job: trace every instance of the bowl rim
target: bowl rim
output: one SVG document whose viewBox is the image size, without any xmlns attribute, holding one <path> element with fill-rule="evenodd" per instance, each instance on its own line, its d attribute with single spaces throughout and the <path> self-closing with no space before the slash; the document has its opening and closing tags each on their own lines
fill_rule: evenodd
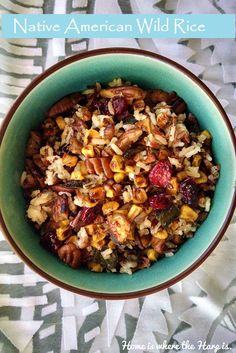
<svg viewBox="0 0 236 353">
<path fill-rule="evenodd" d="M 140 49 L 119 47 L 106 48 L 91 50 L 86 52 L 73 55 L 55 64 L 36 77 L 31 82 L 16 99 L 6 115 L 0 129 L 0 145 L 10 122 L 21 103 L 30 92 L 42 81 L 56 71 L 70 64 L 80 60 L 101 55 L 112 54 L 125 54 L 143 56 L 160 61 L 164 63 L 168 64 L 193 80 L 204 93 L 208 96 L 219 112 L 227 127 L 236 155 L 236 140 L 232 126 L 222 106 L 218 100 L 206 85 L 196 76 L 190 71 L 183 66 L 164 56 L 148 51 Z M 132 292 L 112 293 L 96 292 L 89 290 L 78 288 L 72 285 L 67 284 L 60 280 L 54 278 L 53 276 L 46 273 L 31 261 L 22 251 L 18 246 L 9 232 L 6 225 L 1 212 L 0 213 L 0 226 L 6 239 L 20 258 L 35 272 L 48 281 L 57 286 L 78 294 L 98 299 L 112 299 L 116 300 L 136 298 L 148 295 L 165 289 L 173 285 L 187 276 L 201 265 L 212 252 L 220 241 L 229 225 L 236 206 L 236 189 L 234 189 L 232 200 L 226 217 L 221 227 L 211 243 L 208 247 L 194 262 L 191 266 L 174 277 L 162 283 L 152 287 Z"/>
</svg>

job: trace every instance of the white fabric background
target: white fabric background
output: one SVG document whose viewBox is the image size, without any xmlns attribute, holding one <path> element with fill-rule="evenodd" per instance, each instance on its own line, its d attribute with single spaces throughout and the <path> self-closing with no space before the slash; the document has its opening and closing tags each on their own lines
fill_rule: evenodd
<svg viewBox="0 0 236 353">
<path fill-rule="evenodd" d="M 189 340 L 196 348 L 184 347 L 178 352 L 214 352 L 213 347 L 197 349 L 199 339 L 210 345 L 219 344 L 221 348 L 219 352 L 229 351 L 222 348 L 223 341 L 231 347 L 231 352 L 236 352 L 236 245 L 235 240 L 236 224 L 232 224 L 228 229 L 223 240 L 204 264 L 185 279 L 169 289 L 144 298 L 125 301 L 100 301 L 76 295 L 57 288 L 40 277 L 27 268 L 12 251 L 0 235 L 0 353 L 33 353 L 58 353 L 77 352 L 81 353 L 156 352 L 168 352 L 167 349 L 151 349 L 151 344 L 156 345 L 166 340 L 172 344 Z M 234 39 L 191 39 L 187 40 L 135 39 L 88 39 L 16 40 L 8 40 L 0 39 L 0 113 L 2 118 L 16 97 L 32 79 L 46 68 L 67 56 L 90 49 L 115 46 L 125 46 L 145 49 L 162 54 L 184 65 L 204 81 L 222 103 L 233 125 L 236 126 L 236 64 L 236 44 Z M 54 0 L 50 1 L 38 0 L 1 0 L 0 5 L 0 12 L 33 13 L 151 13 L 236 13 L 236 0 L 109 0 Z M 122 341 L 131 342 L 137 349 L 122 349 Z M 138 345 L 145 345 L 146 349 L 139 349 Z M 175 352 L 173 347 L 169 352 Z"/>
</svg>

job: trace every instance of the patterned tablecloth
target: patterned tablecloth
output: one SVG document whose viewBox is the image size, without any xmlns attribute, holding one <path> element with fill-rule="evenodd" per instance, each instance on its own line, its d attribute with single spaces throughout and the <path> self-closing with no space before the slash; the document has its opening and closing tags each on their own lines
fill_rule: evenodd
<svg viewBox="0 0 236 353">
<path fill-rule="evenodd" d="M 0 353 L 72 353 L 165 352 L 224 352 L 229 351 L 236 352 L 236 245 L 235 240 L 236 228 L 235 219 L 228 229 L 223 239 L 214 252 L 202 266 L 182 281 L 170 288 L 144 298 L 118 301 L 99 301 L 70 293 L 49 283 L 31 271 L 12 251 L 0 234 Z M 236 44 L 234 39 L 170 39 L 90 39 L 54 39 L 50 40 L 38 39 L 6 40 L 0 38 L 0 116 L 3 117 L 15 99 L 37 74 L 41 73 L 46 68 L 67 56 L 95 48 L 117 46 L 125 46 L 146 49 L 166 56 L 182 64 L 202 79 L 222 103 L 233 125 L 236 126 Z M 132 13 L 218 13 L 236 13 L 236 0 L 230 0 L 66 0 L 0 0 L 0 13 Z M 170 347 L 165 347 L 165 342 L 169 342 Z"/>
</svg>

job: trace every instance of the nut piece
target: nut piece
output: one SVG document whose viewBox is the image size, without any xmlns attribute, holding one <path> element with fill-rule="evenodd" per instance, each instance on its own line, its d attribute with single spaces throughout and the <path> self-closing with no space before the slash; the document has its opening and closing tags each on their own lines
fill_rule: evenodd
<svg viewBox="0 0 236 353">
<path fill-rule="evenodd" d="M 153 103 L 155 104 L 159 102 L 163 102 L 164 100 L 164 102 L 168 99 L 169 93 L 166 92 L 162 90 L 158 89 L 156 90 L 154 90 L 149 93 L 148 96 L 152 102 Z"/>
<path fill-rule="evenodd" d="M 139 140 L 139 139 L 142 135 L 142 129 L 138 128 L 134 128 L 127 131 L 122 134 L 116 143 L 119 148 L 123 151 L 127 150 L 133 144 Z"/>
<path fill-rule="evenodd" d="M 127 218 L 125 215 L 118 213 L 114 213 L 110 216 L 108 216 L 108 221 L 111 232 L 116 238 L 117 239 L 119 243 L 123 243 L 127 240 L 125 239 L 132 237 L 133 233 L 133 228 L 131 223 Z"/>
<path fill-rule="evenodd" d="M 146 96 L 146 92 L 140 88 L 135 86 L 121 86 L 119 87 L 110 88 L 106 89 L 102 89 L 100 92 L 100 96 L 104 98 L 112 98 L 116 96 L 122 95 L 127 99 L 130 104 L 134 101 L 132 100 L 144 99 Z"/>
<path fill-rule="evenodd" d="M 81 251 L 77 248 L 75 244 L 71 243 L 70 243 L 63 245 L 58 251 L 58 255 L 60 259 L 68 265 L 73 268 L 77 268 L 80 266 L 81 262 Z"/>
<path fill-rule="evenodd" d="M 64 97 L 60 100 L 55 103 L 49 110 L 47 115 L 52 118 L 73 108 L 83 97 L 80 93 L 75 93 Z"/>
</svg>

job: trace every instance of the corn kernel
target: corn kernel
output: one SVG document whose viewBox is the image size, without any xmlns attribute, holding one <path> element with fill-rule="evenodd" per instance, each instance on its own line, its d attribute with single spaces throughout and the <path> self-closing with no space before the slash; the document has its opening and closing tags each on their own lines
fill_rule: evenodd
<svg viewBox="0 0 236 353">
<path fill-rule="evenodd" d="M 124 161 L 123 157 L 118 155 L 114 155 L 112 158 L 111 162 L 110 163 L 110 167 L 113 172 L 122 172 L 123 170 Z"/>
<path fill-rule="evenodd" d="M 116 213 L 123 214 L 124 215 L 128 215 L 128 210 L 126 209 L 120 209 L 116 210 Z"/>
<path fill-rule="evenodd" d="M 91 200 L 95 200 L 97 201 L 104 200 L 105 198 L 105 191 L 103 186 L 97 186 L 99 187 L 95 187 L 89 190 L 89 196 Z"/>
<path fill-rule="evenodd" d="M 133 221 L 142 211 L 143 210 L 142 207 L 136 205 L 132 205 L 128 213 L 128 218 Z"/>
<path fill-rule="evenodd" d="M 196 178 L 194 179 L 197 185 L 198 184 L 207 183 L 208 179 L 206 174 L 201 171 L 198 173 L 200 173 L 200 177 L 198 178 Z"/>
<path fill-rule="evenodd" d="M 86 231 L 89 235 L 93 235 L 94 231 L 94 226 L 95 225 L 91 224 L 89 225 L 88 225 L 85 227 Z"/>
<path fill-rule="evenodd" d="M 114 179 L 116 183 L 120 183 L 121 182 L 125 179 L 126 175 L 127 174 L 120 172 L 118 172 L 114 174 Z"/>
<path fill-rule="evenodd" d="M 89 267 L 92 272 L 102 272 L 102 270 L 103 270 L 101 265 L 98 263 L 91 263 L 90 262 Z"/>
<path fill-rule="evenodd" d="M 78 162 L 78 158 L 76 156 L 72 156 L 68 154 L 64 154 L 62 158 L 62 161 L 65 166 L 72 167 L 76 166 L 77 162 Z"/>
<path fill-rule="evenodd" d="M 95 156 L 93 145 L 88 145 L 84 147 L 83 147 L 81 152 L 82 152 L 83 155 L 88 158 L 91 158 Z"/>
<path fill-rule="evenodd" d="M 134 173 L 135 169 L 135 167 L 130 165 L 126 165 L 125 170 L 126 173 Z"/>
<path fill-rule="evenodd" d="M 71 174 L 71 179 L 74 180 L 83 180 L 84 178 L 84 177 L 80 171 L 73 171 Z"/>
<path fill-rule="evenodd" d="M 112 201 L 105 203 L 102 207 L 103 214 L 106 215 L 110 214 L 111 213 L 119 208 L 119 203 L 115 201 Z"/>
<path fill-rule="evenodd" d="M 156 238 L 163 239 L 166 239 L 168 236 L 168 234 L 166 230 L 162 230 L 158 231 L 154 234 L 152 235 Z"/>
<path fill-rule="evenodd" d="M 197 212 L 187 205 L 182 205 L 180 211 L 180 218 L 181 218 L 187 221 L 194 222 L 196 221 L 198 217 L 198 213 Z"/>
<path fill-rule="evenodd" d="M 56 119 L 56 122 L 60 130 L 64 130 L 64 129 L 66 125 L 66 124 L 63 117 L 62 116 L 58 116 Z"/>
<path fill-rule="evenodd" d="M 169 195 L 173 195 L 172 196 L 177 194 L 179 188 L 179 184 L 176 177 L 171 177 L 169 184 L 167 187 L 167 192 Z"/>
<path fill-rule="evenodd" d="M 79 161 L 76 167 L 78 166 L 82 174 L 83 175 L 87 175 L 88 174 L 85 162 L 83 161 Z"/>
<path fill-rule="evenodd" d="M 99 250 L 101 250 L 105 244 L 105 241 L 103 240 L 98 241 L 94 241 L 92 240 L 91 242 L 91 246 Z"/>
<path fill-rule="evenodd" d="M 168 151 L 165 149 L 160 149 L 158 156 L 159 161 L 160 160 L 164 160 L 168 158 Z"/>
<path fill-rule="evenodd" d="M 197 167 L 199 167 L 201 162 L 202 158 L 200 154 L 196 154 L 193 159 L 192 166 Z"/>
<path fill-rule="evenodd" d="M 144 203 L 147 199 L 148 198 L 145 190 L 141 188 L 137 188 L 139 189 L 134 189 L 133 192 L 133 201 L 135 204 L 139 204 Z"/>
<path fill-rule="evenodd" d="M 177 178 L 180 182 L 181 181 L 187 177 L 187 173 L 184 171 L 180 171 L 182 172 L 178 172 L 177 174 Z"/>
<path fill-rule="evenodd" d="M 203 134 L 206 138 L 206 139 L 210 140 L 212 137 L 208 130 L 205 130 L 200 133 Z"/>
<path fill-rule="evenodd" d="M 66 232 L 69 228 L 69 222 L 68 220 L 64 220 L 60 222 L 60 227 L 56 229 L 56 234 L 58 239 L 61 241 L 65 240 L 67 236 L 66 233 Z"/>
<path fill-rule="evenodd" d="M 116 193 L 114 189 L 110 186 L 109 185 L 105 185 L 104 188 L 106 192 L 106 197 L 109 198 L 114 198 L 116 195 Z"/>
<path fill-rule="evenodd" d="M 147 187 L 148 183 L 147 180 L 144 176 L 140 175 L 136 175 L 135 177 L 134 175 L 134 183 L 136 187 Z"/>
<path fill-rule="evenodd" d="M 157 261 L 158 255 L 158 254 L 155 250 L 150 248 L 149 250 L 148 248 L 146 253 L 149 260 L 155 262 L 153 261 Z"/>
</svg>

